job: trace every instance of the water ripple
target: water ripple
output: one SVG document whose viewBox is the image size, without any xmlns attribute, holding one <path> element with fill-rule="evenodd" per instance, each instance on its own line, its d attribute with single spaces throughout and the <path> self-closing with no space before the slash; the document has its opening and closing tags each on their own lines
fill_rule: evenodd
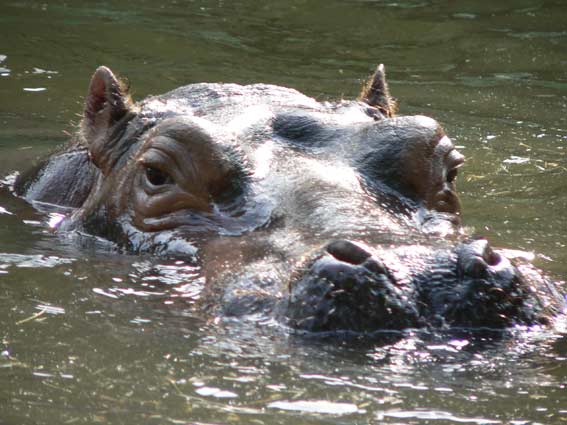
<svg viewBox="0 0 567 425">
<path fill-rule="evenodd" d="M 458 423 L 472 423 L 481 425 L 488 424 L 498 424 L 502 423 L 502 421 L 479 418 L 458 417 L 449 412 L 430 410 L 421 410 L 409 411 L 397 410 L 395 411 L 388 411 L 379 414 L 377 419 L 382 420 L 386 417 L 391 417 L 399 419 L 412 419 L 435 420 L 439 420 L 452 421 Z"/>
<path fill-rule="evenodd" d="M 10 266 L 14 266 L 20 268 L 52 268 L 60 265 L 73 263 L 74 259 L 66 258 L 62 258 L 54 256 L 36 255 L 29 255 L 6 253 L 0 253 L 0 269 L 4 269 Z"/>
</svg>

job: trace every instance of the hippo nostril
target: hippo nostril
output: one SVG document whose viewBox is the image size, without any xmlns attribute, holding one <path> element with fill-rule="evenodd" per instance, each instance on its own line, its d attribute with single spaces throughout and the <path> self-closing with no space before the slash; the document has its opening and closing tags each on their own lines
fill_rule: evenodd
<svg viewBox="0 0 567 425">
<path fill-rule="evenodd" d="M 388 272 L 385 266 L 382 262 L 375 258 L 370 258 L 364 263 L 364 267 L 371 272 L 375 273 L 376 275 L 381 274 L 387 274 Z"/>
<path fill-rule="evenodd" d="M 372 255 L 361 247 L 349 241 L 345 240 L 339 240 L 331 243 L 326 247 L 327 252 L 340 261 L 348 263 L 354 265 L 360 265 Z"/>
<path fill-rule="evenodd" d="M 492 249 L 487 240 L 483 239 L 478 239 L 462 245 L 459 253 L 462 269 L 465 274 L 474 278 L 486 278 L 494 269 L 491 268 L 502 268 L 504 258 Z"/>
<path fill-rule="evenodd" d="M 490 266 L 495 266 L 500 263 L 502 259 L 500 255 L 500 254 L 497 253 L 487 244 L 483 253 L 482 257 L 486 263 Z"/>
<path fill-rule="evenodd" d="M 465 274 L 469 276 L 469 277 L 481 279 L 486 277 L 488 273 L 487 274 L 487 269 L 488 265 L 482 258 L 478 257 L 471 257 L 464 266 L 464 270 Z"/>
</svg>

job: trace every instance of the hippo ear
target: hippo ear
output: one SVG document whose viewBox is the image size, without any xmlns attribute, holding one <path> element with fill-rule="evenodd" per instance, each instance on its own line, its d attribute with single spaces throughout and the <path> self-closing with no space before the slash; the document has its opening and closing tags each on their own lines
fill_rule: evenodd
<svg viewBox="0 0 567 425">
<path fill-rule="evenodd" d="M 359 98 L 362 101 L 380 110 L 385 115 L 392 118 L 395 114 L 397 108 L 397 104 L 394 98 L 391 98 L 385 76 L 385 68 L 383 64 L 379 64 L 371 79 L 367 82 L 362 91 Z"/>
<path fill-rule="evenodd" d="M 117 124 L 130 115 L 131 103 L 127 88 L 121 81 L 117 79 L 109 68 L 102 66 L 96 70 L 91 79 L 89 88 L 85 103 L 82 125 L 82 131 L 87 143 L 89 154 L 94 164 L 106 175 L 112 166 L 116 157 L 116 140 L 112 136 Z"/>
</svg>

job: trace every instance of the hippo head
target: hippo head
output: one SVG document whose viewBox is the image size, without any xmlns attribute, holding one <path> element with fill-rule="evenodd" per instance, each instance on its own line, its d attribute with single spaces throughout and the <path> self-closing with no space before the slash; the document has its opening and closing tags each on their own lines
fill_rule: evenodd
<svg viewBox="0 0 567 425">
<path fill-rule="evenodd" d="M 560 299 L 550 283 L 535 272 L 528 277 L 484 240 L 473 240 L 460 229 L 460 205 L 454 182 L 464 159 L 435 120 L 422 116 L 395 116 L 395 106 L 386 85 L 383 66 L 379 66 L 358 100 L 323 104 L 290 89 L 267 85 L 194 84 L 133 104 L 122 84 L 107 67 L 100 67 L 92 77 L 77 145 L 97 168 L 85 196 L 60 226 L 60 231 L 74 230 L 105 237 L 128 251 L 157 253 L 187 258 L 199 265 L 206 282 L 201 302 L 205 309 L 222 315 L 272 314 L 293 327 L 313 331 L 353 330 L 363 332 L 385 329 L 444 325 L 501 327 L 517 323 L 540 323 L 557 311 Z"/>
</svg>

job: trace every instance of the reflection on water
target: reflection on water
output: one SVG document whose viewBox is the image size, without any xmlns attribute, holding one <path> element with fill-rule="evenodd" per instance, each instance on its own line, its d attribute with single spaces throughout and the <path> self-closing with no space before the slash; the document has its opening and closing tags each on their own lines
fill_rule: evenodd
<svg viewBox="0 0 567 425">
<path fill-rule="evenodd" d="M 402 113 L 424 113 L 440 120 L 468 160 L 458 184 L 463 195 L 465 223 L 497 245 L 535 253 L 535 263 L 558 276 L 567 277 L 567 192 L 567 115 L 566 5 L 559 1 L 443 1 L 439 0 L 286 2 L 212 1 L 35 2 L 30 0 L 1 2 L 0 11 L 0 178 L 19 170 L 66 139 L 76 126 L 90 74 L 103 63 L 130 79 L 136 100 L 186 83 L 203 81 L 266 82 L 294 87 L 320 99 L 353 98 L 378 61 L 386 64 L 393 94 L 400 99 Z M 270 322 L 211 321 L 194 310 L 204 282 L 191 264 L 155 258 L 121 255 L 95 241 L 85 246 L 50 233 L 48 223 L 58 218 L 46 206 L 41 214 L 8 194 L 10 178 L 0 186 L 0 383 L 0 423 L 36 424 L 91 423 L 181 424 L 188 423 L 442 423 L 560 423 L 566 421 L 567 340 L 559 331 L 518 329 L 502 334 L 430 334 L 412 331 L 384 336 L 384 343 L 319 341 L 298 337 Z"/>
<path fill-rule="evenodd" d="M 12 265 L 22 268 L 40 268 L 45 267 L 50 268 L 62 264 L 69 264 L 74 260 L 59 258 L 54 256 L 32 255 L 24 255 L 0 253 L 0 268 L 7 269 Z"/>
</svg>

